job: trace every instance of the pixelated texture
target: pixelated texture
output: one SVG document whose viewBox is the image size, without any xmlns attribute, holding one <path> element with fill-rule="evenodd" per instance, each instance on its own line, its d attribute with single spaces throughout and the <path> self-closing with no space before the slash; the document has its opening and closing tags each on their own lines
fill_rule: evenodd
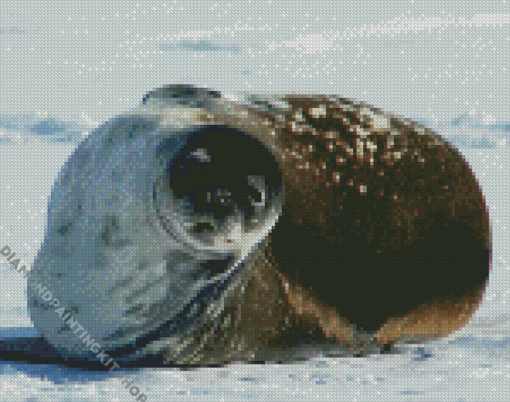
<svg viewBox="0 0 510 402">
<path fill-rule="evenodd" d="M 112 10 L 88 13 L 47 3 L 29 8 L 57 29 L 21 27 L 19 6 L 9 4 L 1 32 L 3 89 L 0 128 L 0 256 L 3 277 L 0 341 L 0 362 L 5 400 L 54 398 L 54 391 L 65 392 L 64 398 L 194 399 L 355 400 L 410 400 L 504 400 L 508 393 L 508 213 L 505 202 L 508 185 L 508 94 L 501 90 L 507 81 L 508 38 L 502 33 L 509 25 L 507 4 L 494 2 L 472 16 L 457 3 L 426 17 L 421 2 L 411 2 L 405 15 L 397 2 L 367 4 L 361 21 L 359 4 L 303 3 L 301 7 L 249 0 L 241 3 L 125 3 Z M 226 27 L 211 26 L 195 14 L 200 9 Z M 30 110 L 51 110 L 51 114 L 14 111 L 16 103 Z M 16 325 L 28 316 L 36 331 Z M 190 21 L 206 24 L 191 31 Z M 14 67 L 26 57 L 25 70 Z M 35 77 L 29 97 L 26 86 Z M 381 5 L 387 15 L 379 22 Z"/>
</svg>

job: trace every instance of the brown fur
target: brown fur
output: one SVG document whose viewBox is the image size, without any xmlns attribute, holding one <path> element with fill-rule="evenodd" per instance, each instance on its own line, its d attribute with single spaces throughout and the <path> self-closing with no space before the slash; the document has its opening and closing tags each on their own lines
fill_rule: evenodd
<svg viewBox="0 0 510 402">
<path fill-rule="evenodd" d="M 221 107 L 204 111 L 202 124 L 228 124 L 262 141 L 278 160 L 284 176 L 286 191 L 283 212 L 271 233 L 262 252 L 253 258 L 253 277 L 244 289 L 239 290 L 239 303 L 224 310 L 229 323 L 213 336 L 212 349 L 225 351 L 224 361 L 237 358 L 250 360 L 260 348 L 295 343 L 318 328 L 325 339 L 354 346 L 359 329 L 366 326 L 373 335 L 373 340 L 382 346 L 406 339 L 427 339 L 452 334 L 467 323 L 481 301 L 488 277 L 491 255 L 491 237 L 486 203 L 476 178 L 460 153 L 435 133 L 411 121 L 387 114 L 363 104 L 346 99 L 323 96 L 290 95 L 279 98 L 290 107 L 277 110 L 222 100 Z"/>
</svg>

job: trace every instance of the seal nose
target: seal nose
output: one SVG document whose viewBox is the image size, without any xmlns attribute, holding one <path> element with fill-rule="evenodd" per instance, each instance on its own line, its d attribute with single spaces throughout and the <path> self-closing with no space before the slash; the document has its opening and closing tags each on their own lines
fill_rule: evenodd
<svg viewBox="0 0 510 402">
<path fill-rule="evenodd" d="M 218 220 L 224 220 L 238 209 L 245 215 L 245 219 L 250 219 L 255 212 L 262 213 L 262 209 L 272 202 L 282 189 L 283 183 L 282 174 L 274 157 L 268 148 L 257 140 L 241 132 L 226 126 L 207 126 L 190 133 L 185 145 L 168 160 L 167 170 L 168 184 L 174 197 L 187 203 L 192 213 L 212 216 Z"/>
</svg>

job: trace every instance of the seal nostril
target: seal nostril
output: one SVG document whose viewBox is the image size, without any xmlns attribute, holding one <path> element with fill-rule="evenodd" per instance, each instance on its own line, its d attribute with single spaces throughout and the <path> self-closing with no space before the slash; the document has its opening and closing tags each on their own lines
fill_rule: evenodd
<svg viewBox="0 0 510 402">
<path fill-rule="evenodd" d="M 205 222 L 199 222 L 201 223 L 197 223 L 194 227 L 193 232 L 199 234 L 206 232 L 214 232 L 214 227 L 211 223 Z"/>
</svg>

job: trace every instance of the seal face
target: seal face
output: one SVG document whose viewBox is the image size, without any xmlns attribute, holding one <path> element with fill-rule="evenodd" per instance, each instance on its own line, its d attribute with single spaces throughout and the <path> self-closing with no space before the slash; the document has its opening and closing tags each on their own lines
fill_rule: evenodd
<svg viewBox="0 0 510 402">
<path fill-rule="evenodd" d="M 166 338 L 165 345 L 175 344 L 167 353 L 179 355 L 182 344 L 190 343 L 189 336 L 212 321 L 222 308 L 225 298 L 250 275 L 250 269 L 240 269 L 266 238 L 281 210 L 284 194 L 282 175 L 276 160 L 263 144 L 238 130 L 226 126 L 210 125 L 205 121 L 198 123 L 193 109 L 188 116 L 180 111 L 178 120 L 167 116 L 160 98 L 155 97 L 135 111 L 111 120 L 93 132 L 79 147 L 63 168 L 52 194 L 44 243 L 35 262 L 29 285 L 29 303 L 33 321 L 47 339 L 67 356 L 84 357 L 91 355 L 88 347 L 74 330 L 63 317 L 71 317 L 107 352 L 119 360 L 142 356 L 160 340 Z M 45 306 L 40 294 L 43 288 L 50 290 L 64 308 L 59 314 Z M 172 102 L 162 101 L 170 114 L 175 110 Z"/>
<path fill-rule="evenodd" d="M 331 95 L 223 94 L 213 90 L 179 85 L 160 88 L 150 92 L 138 107 L 105 123 L 86 138 L 63 168 L 51 194 L 45 240 L 35 262 L 29 285 L 29 307 L 35 326 L 65 356 L 95 357 L 64 318 L 68 312 L 107 353 L 119 360 L 135 360 L 153 354 L 164 355 L 168 364 L 217 364 L 239 359 L 257 359 L 255 351 L 277 350 L 312 338 L 349 346 L 351 350 L 361 350 L 371 343 L 382 345 L 405 339 L 426 339 L 449 334 L 465 325 L 481 300 L 490 269 L 491 242 L 487 208 L 480 187 L 462 156 L 438 135 L 410 121 L 383 112 L 367 105 Z M 60 316 L 42 302 L 40 292 L 44 285 L 66 307 Z"/>
<path fill-rule="evenodd" d="M 260 224 L 265 221 L 272 202 L 282 191 L 283 181 L 277 162 L 265 146 L 258 141 L 226 126 L 211 126 L 203 128 L 192 136 L 185 146 L 169 161 L 167 169 L 168 185 L 180 208 L 179 216 L 187 216 L 189 220 L 180 224 L 192 228 L 193 241 L 199 240 L 202 244 L 210 243 L 214 249 L 218 251 L 218 234 L 230 231 L 237 224 L 242 232 L 255 234 L 261 231 Z M 230 216 L 238 217 L 237 222 L 231 222 Z"/>
</svg>

